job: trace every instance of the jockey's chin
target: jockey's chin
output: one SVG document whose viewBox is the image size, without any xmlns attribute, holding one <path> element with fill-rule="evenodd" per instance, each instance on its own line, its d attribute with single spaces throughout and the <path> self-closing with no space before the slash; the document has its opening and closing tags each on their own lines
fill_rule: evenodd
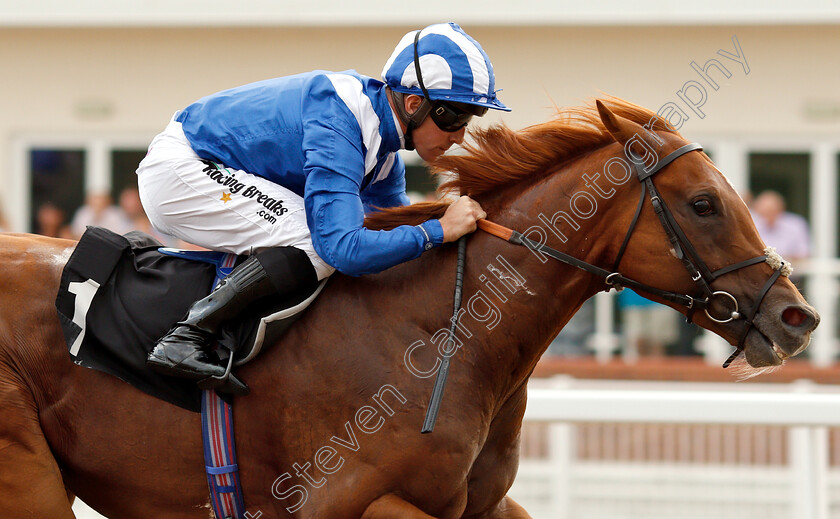
<svg viewBox="0 0 840 519">
<path fill-rule="evenodd" d="M 439 129 L 433 121 L 431 117 L 427 117 L 422 124 L 415 129 L 413 135 L 415 148 L 418 154 L 425 162 L 430 163 L 442 155 L 454 144 L 459 144 L 464 141 L 465 127 L 453 132 L 447 132 Z"/>
<path fill-rule="evenodd" d="M 426 149 L 422 149 L 419 147 L 415 148 L 418 154 L 426 163 L 431 163 L 444 154 L 449 148 L 449 146 L 444 147 L 438 147 Z"/>
</svg>

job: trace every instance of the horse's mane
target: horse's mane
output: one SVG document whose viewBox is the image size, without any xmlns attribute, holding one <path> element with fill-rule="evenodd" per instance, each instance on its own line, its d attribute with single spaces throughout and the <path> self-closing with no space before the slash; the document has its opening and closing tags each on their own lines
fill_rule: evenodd
<svg viewBox="0 0 840 519">
<path fill-rule="evenodd" d="M 556 115 L 552 120 L 515 131 L 502 124 L 471 131 L 470 136 L 473 142 L 464 145 L 464 154 L 442 156 L 432 164 L 433 173 L 446 176 L 450 179 L 440 186 L 440 193 L 465 194 L 475 197 L 495 189 L 527 178 L 534 179 L 546 176 L 558 166 L 585 152 L 599 148 L 611 142 L 612 138 L 603 124 L 593 101 L 585 106 L 558 110 Z M 416 225 L 431 218 L 440 218 L 450 202 L 438 201 L 388 209 L 369 215 L 365 221 L 365 226 L 372 229 L 391 229 L 401 225 Z M 610 97 L 602 101 L 613 113 L 642 125 L 651 124 L 652 129 L 675 133 L 674 129 L 652 111 L 619 98 Z"/>
</svg>

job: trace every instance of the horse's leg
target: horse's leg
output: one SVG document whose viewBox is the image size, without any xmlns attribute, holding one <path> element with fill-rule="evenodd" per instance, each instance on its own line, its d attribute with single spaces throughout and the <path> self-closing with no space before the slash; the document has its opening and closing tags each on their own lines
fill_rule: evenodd
<svg viewBox="0 0 840 519">
<path fill-rule="evenodd" d="M 75 517 L 57 464 L 42 433 L 35 403 L 31 395 L 4 366 L 0 365 L 0 450 L 0 508 L 3 516 L 24 519 L 71 519 Z"/>
<path fill-rule="evenodd" d="M 469 516 L 465 516 L 464 519 L 532 519 L 532 516 L 521 506 L 508 496 L 505 496 L 495 508 L 477 515 Z"/>
<path fill-rule="evenodd" d="M 390 494 L 381 497 L 370 504 L 362 515 L 361 519 L 437 519 L 432 516 L 425 513 L 413 505 L 402 499 L 396 496 Z"/>
<path fill-rule="evenodd" d="M 515 478 L 519 461 L 519 441 L 527 397 L 527 386 L 523 384 L 500 409 L 491 425 L 485 444 L 474 463 L 469 483 L 469 504 L 464 519 L 530 519 L 531 517 L 524 508 L 506 495 Z"/>
</svg>

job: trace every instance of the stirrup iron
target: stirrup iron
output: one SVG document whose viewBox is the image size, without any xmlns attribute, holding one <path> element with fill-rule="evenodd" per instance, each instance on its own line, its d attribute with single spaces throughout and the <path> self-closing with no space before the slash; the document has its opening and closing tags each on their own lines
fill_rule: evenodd
<svg viewBox="0 0 840 519">
<path fill-rule="evenodd" d="M 197 386 L 203 390 L 209 390 L 214 389 L 224 393 L 228 393 L 238 396 L 248 395 L 250 391 L 247 385 L 234 375 L 232 375 L 232 369 L 234 362 L 234 352 L 230 352 L 226 368 L 225 373 L 220 376 L 212 375 L 197 382 Z"/>
</svg>

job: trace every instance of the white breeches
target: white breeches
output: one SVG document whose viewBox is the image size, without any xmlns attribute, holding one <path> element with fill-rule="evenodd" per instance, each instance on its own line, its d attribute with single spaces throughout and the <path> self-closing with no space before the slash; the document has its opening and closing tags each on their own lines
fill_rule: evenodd
<svg viewBox="0 0 840 519">
<path fill-rule="evenodd" d="M 320 280 L 333 273 L 334 269 L 320 258 L 314 249 L 306 219 L 303 199 L 292 191 L 256 175 L 219 165 L 208 165 L 196 155 L 184 134 L 181 123 L 173 119 L 162 133 L 155 137 L 146 156 L 137 169 L 139 193 L 144 208 L 154 228 L 161 232 L 209 249 L 239 254 L 250 253 L 277 246 L 291 246 L 301 249 L 308 255 Z"/>
</svg>

